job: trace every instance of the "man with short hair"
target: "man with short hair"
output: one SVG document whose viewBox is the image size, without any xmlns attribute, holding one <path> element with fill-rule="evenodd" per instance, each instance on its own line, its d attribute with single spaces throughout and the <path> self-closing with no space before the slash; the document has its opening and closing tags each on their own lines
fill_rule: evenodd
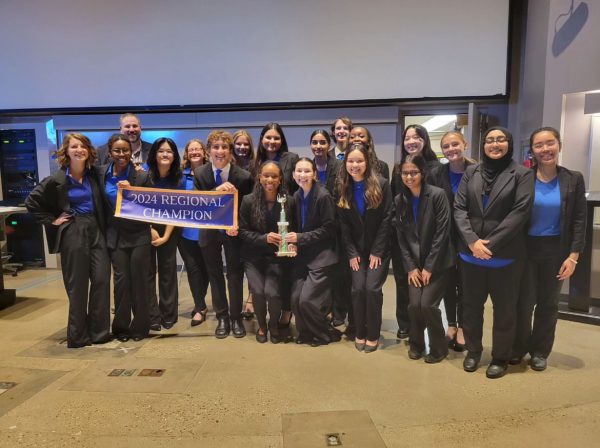
<svg viewBox="0 0 600 448">
<path fill-rule="evenodd" d="M 131 143 L 132 149 L 132 161 L 136 167 L 145 163 L 152 144 L 148 142 L 141 140 L 141 135 L 142 129 L 140 120 L 134 113 L 126 113 L 120 116 L 120 127 L 119 132 L 127 137 Z M 107 145 L 103 145 L 97 148 L 98 158 L 97 164 L 100 165 L 106 164 L 111 161 Z"/>
</svg>

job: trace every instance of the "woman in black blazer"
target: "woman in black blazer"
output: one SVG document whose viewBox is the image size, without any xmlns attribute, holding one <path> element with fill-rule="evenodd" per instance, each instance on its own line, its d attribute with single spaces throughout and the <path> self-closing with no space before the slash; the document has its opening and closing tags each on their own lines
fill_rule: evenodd
<svg viewBox="0 0 600 448">
<path fill-rule="evenodd" d="M 132 149 L 128 137 L 122 134 L 115 134 L 109 139 L 107 146 L 112 162 L 102 167 L 99 171 L 100 177 L 99 182 L 104 188 L 104 197 L 105 209 L 110 212 L 107 216 L 106 240 L 110 255 L 113 269 L 115 311 L 112 326 L 112 333 L 120 342 L 125 342 L 131 338 L 137 341 L 143 339 L 148 335 L 150 323 L 148 306 L 149 284 L 146 277 L 150 269 L 151 241 L 150 227 L 147 223 L 114 217 L 118 188 L 127 185 L 149 187 L 147 173 L 136 169 L 131 161 Z"/>
<path fill-rule="evenodd" d="M 535 197 L 528 229 L 527 246 L 527 262 L 521 287 L 518 310 L 517 335 L 510 364 L 519 364 L 526 353 L 531 355 L 530 365 L 533 370 L 544 371 L 554 342 L 558 310 L 558 300 L 562 282 L 572 275 L 577 265 L 579 255 L 585 248 L 586 210 L 585 186 L 582 174 L 558 165 L 561 142 L 559 131 L 550 127 L 543 127 L 533 132 L 530 138 L 530 147 L 534 157 L 535 189 Z"/>
<path fill-rule="evenodd" d="M 342 165 L 341 161 L 330 155 L 329 150 L 331 143 L 331 139 L 326 130 L 318 129 L 312 132 L 309 142 L 311 151 L 314 157 L 313 160 L 317 168 L 317 179 L 321 185 L 326 188 L 331 195 L 335 197 L 336 184 L 339 172 Z"/>
<path fill-rule="evenodd" d="M 454 250 L 450 242 L 451 218 L 449 202 L 443 189 L 426 184 L 426 163 L 422 155 L 408 155 L 400 165 L 400 170 L 405 188 L 395 199 L 396 219 L 396 230 L 405 268 L 408 273 L 409 303 L 408 309 L 411 322 L 409 341 L 410 346 L 409 355 L 410 359 L 416 360 L 421 358 L 425 349 L 424 330 L 428 330 L 430 351 L 425 357 L 425 363 L 436 363 L 441 361 L 448 355 L 448 350 L 439 305 L 445 291 L 449 268 L 455 264 Z"/>
<path fill-rule="evenodd" d="M 389 184 L 382 178 L 375 175 L 367 148 L 361 143 L 353 143 L 346 153 L 344 161 L 345 170 L 340 174 L 340 197 L 337 203 L 339 220 L 341 227 L 343 244 L 352 273 L 352 301 L 356 335 L 355 346 L 359 351 L 372 352 L 377 349 L 381 330 L 383 297 L 382 288 L 387 276 L 390 257 L 389 240 L 392 232 L 391 223 L 393 215 L 393 205 Z"/>
<path fill-rule="evenodd" d="M 441 188 L 446 192 L 451 209 L 453 210 L 454 197 L 466 168 L 476 162 L 464 156 L 467 144 L 461 131 L 447 131 L 440 140 L 442 152 L 449 163 L 435 165 L 427 175 L 428 184 Z M 448 271 L 447 287 L 444 296 L 444 305 L 448 322 L 448 329 L 446 335 L 449 347 L 459 352 L 464 350 L 465 343 L 462 325 L 462 285 L 460 279 L 458 259 L 456 259 L 453 268 Z M 456 230 L 453 217 L 451 215 L 451 240 L 453 247 L 457 248 L 459 235 Z"/>
<path fill-rule="evenodd" d="M 287 261 L 282 257 L 276 256 L 281 239 L 278 229 L 282 205 L 277 199 L 281 196 L 286 196 L 283 204 L 287 221 L 290 222 L 292 208 L 291 197 L 285 194 L 281 169 L 277 163 L 268 160 L 260 167 L 252 194 L 245 196 L 242 201 L 239 224 L 239 236 L 242 241 L 241 256 L 248 281 L 248 287 L 253 298 L 254 308 L 259 327 L 256 333 L 256 340 L 260 343 L 267 343 L 268 333 L 272 343 L 280 343 L 278 323 L 281 312 L 281 290 L 282 282 L 290 279 L 284 279 L 282 266 Z M 269 315 L 269 320 L 267 325 L 267 307 Z"/>
<path fill-rule="evenodd" d="M 392 236 L 392 262 L 394 277 L 396 285 L 396 317 L 399 328 L 397 334 L 398 339 L 403 339 L 409 336 L 410 321 L 408 313 L 408 290 L 407 275 L 403 267 L 402 256 L 399 247 L 396 235 Z M 427 129 L 420 125 L 413 124 L 405 127 L 402 137 L 401 161 L 409 154 L 420 154 L 425 158 L 428 172 L 429 173 L 440 164 L 435 153 L 431 147 L 430 139 Z M 392 195 L 394 198 L 402 191 L 403 185 L 402 179 L 400 174 L 399 163 L 393 169 L 390 183 Z"/>
<path fill-rule="evenodd" d="M 330 281 L 331 267 L 337 263 L 338 259 L 335 249 L 335 206 L 331 197 L 325 188 L 321 187 L 316 178 L 316 168 L 313 161 L 303 156 L 295 163 L 293 176 L 299 187 L 294 196 L 294 230 L 286 235 L 286 242 L 297 245 L 297 255 L 293 262 L 291 302 L 298 334 L 296 342 L 300 344 L 307 343 L 316 346 L 339 340 L 339 334 L 330 331 L 327 315 L 331 306 Z"/>
<path fill-rule="evenodd" d="M 67 333 L 67 347 L 74 348 L 110 341 L 110 313 L 110 261 L 105 240 L 105 221 L 102 192 L 94 165 L 97 155 L 89 139 L 83 134 L 74 133 L 66 135 L 57 153 L 57 159 L 60 169 L 37 185 L 25 201 L 26 207 L 45 228 L 48 241 L 49 253 L 60 253 L 63 279 L 69 300 L 69 311 Z"/>
<path fill-rule="evenodd" d="M 492 360 L 486 372 L 487 378 L 501 378 L 506 372 L 508 362 L 511 358 L 516 326 L 516 306 L 525 253 L 525 227 L 530 213 L 533 200 L 533 172 L 512 161 L 513 146 L 512 135 L 503 127 L 492 127 L 483 134 L 483 159 L 481 164 L 468 167 L 464 174 L 455 197 L 454 206 L 454 215 L 457 228 L 461 237 L 458 245 L 461 275 L 464 287 L 463 319 L 465 337 L 468 353 L 463 363 L 464 371 L 474 372 L 478 367 L 483 348 L 482 342 L 484 305 L 489 294 L 493 304 L 493 325 Z"/>
<path fill-rule="evenodd" d="M 375 168 L 375 174 L 382 177 L 387 180 L 389 180 L 390 176 L 388 164 L 377 158 L 374 141 L 370 132 L 365 126 L 353 126 L 350 132 L 349 141 L 350 139 L 350 144 L 358 142 L 364 144 L 367 148 L 372 166 Z"/>
</svg>

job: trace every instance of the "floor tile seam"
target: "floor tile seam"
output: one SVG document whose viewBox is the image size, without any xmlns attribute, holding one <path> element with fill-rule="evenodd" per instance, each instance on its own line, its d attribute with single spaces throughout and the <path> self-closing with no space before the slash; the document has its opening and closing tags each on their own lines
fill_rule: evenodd
<svg viewBox="0 0 600 448">
<path fill-rule="evenodd" d="M 34 280 L 22 286 L 15 288 L 17 293 L 17 294 L 23 291 L 34 288 L 38 286 L 41 286 L 47 283 L 60 279 L 63 276 L 59 273 L 58 273 L 53 276 L 48 278 Z"/>
</svg>

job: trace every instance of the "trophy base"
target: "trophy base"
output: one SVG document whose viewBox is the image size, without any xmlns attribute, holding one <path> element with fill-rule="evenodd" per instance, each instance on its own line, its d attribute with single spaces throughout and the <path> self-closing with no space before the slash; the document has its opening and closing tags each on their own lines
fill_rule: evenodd
<svg viewBox="0 0 600 448">
<path fill-rule="evenodd" d="M 279 251 L 274 254 L 279 257 L 292 257 L 296 256 L 297 253 L 294 251 Z"/>
</svg>

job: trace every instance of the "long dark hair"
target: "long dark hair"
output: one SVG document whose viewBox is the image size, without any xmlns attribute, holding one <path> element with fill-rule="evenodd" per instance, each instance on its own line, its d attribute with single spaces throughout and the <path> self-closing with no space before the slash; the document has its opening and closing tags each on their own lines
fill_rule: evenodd
<svg viewBox="0 0 600 448">
<path fill-rule="evenodd" d="M 367 147 L 362 143 L 357 142 L 350 145 L 344 154 L 343 167 L 340 171 L 339 178 L 339 190 L 340 196 L 337 204 L 339 208 L 349 209 L 353 199 L 353 187 L 354 181 L 348 172 L 346 167 L 349 154 L 357 149 L 362 153 L 366 163 L 365 180 L 365 201 L 368 209 L 374 209 L 379 207 L 383 199 L 383 193 L 377 177 L 377 173 L 372 164 Z"/>
<path fill-rule="evenodd" d="M 402 148 L 401 152 L 402 156 L 401 159 L 403 159 L 410 154 L 405 150 L 404 145 L 404 141 L 407 133 L 410 129 L 414 129 L 417 134 L 424 142 L 423 148 L 421 154 L 426 161 L 430 161 L 437 160 L 437 156 L 433 150 L 431 146 L 430 138 L 428 132 L 426 128 L 420 125 L 416 124 L 411 124 L 404 129 L 402 136 Z"/>
<path fill-rule="evenodd" d="M 402 168 L 405 164 L 410 163 L 415 164 L 421 173 L 421 190 L 426 183 L 427 167 L 427 163 L 422 154 L 408 154 L 398 165 L 399 173 L 401 173 Z M 405 224 L 408 219 L 410 211 L 412 211 L 412 193 L 402 180 L 399 195 L 401 200 L 399 205 L 401 220 Z"/>
<path fill-rule="evenodd" d="M 174 158 L 169 170 L 167 178 L 172 187 L 177 187 L 182 179 L 181 159 L 176 144 L 171 138 L 163 137 L 154 141 L 151 148 L 148 153 L 147 162 L 150 179 L 154 185 L 160 178 L 156 157 L 159 149 L 162 144 L 167 142 L 173 152 Z"/>
<path fill-rule="evenodd" d="M 257 171 L 253 189 L 253 195 L 254 201 L 252 205 L 252 211 L 251 215 L 255 224 L 257 229 L 261 232 L 266 233 L 267 229 L 266 218 L 266 214 L 267 206 L 263 187 L 260 182 L 260 176 L 263 170 L 267 165 L 271 164 L 277 167 L 280 177 L 280 184 L 277 191 L 278 195 L 287 195 L 285 184 L 283 177 L 283 173 L 279 164 L 274 161 L 269 160 L 261 164 Z M 289 215 L 290 199 L 288 195 L 284 208 L 288 217 Z"/>
<path fill-rule="evenodd" d="M 281 145 L 278 153 L 288 152 L 288 145 L 283 130 L 279 124 L 274 122 L 270 122 L 264 126 L 260 134 L 256 157 L 254 161 L 253 166 L 252 173 L 256 176 L 259 167 L 268 159 L 266 154 L 266 150 L 263 145 L 262 141 L 266 133 L 270 130 L 274 130 L 280 135 L 281 139 Z"/>
</svg>

